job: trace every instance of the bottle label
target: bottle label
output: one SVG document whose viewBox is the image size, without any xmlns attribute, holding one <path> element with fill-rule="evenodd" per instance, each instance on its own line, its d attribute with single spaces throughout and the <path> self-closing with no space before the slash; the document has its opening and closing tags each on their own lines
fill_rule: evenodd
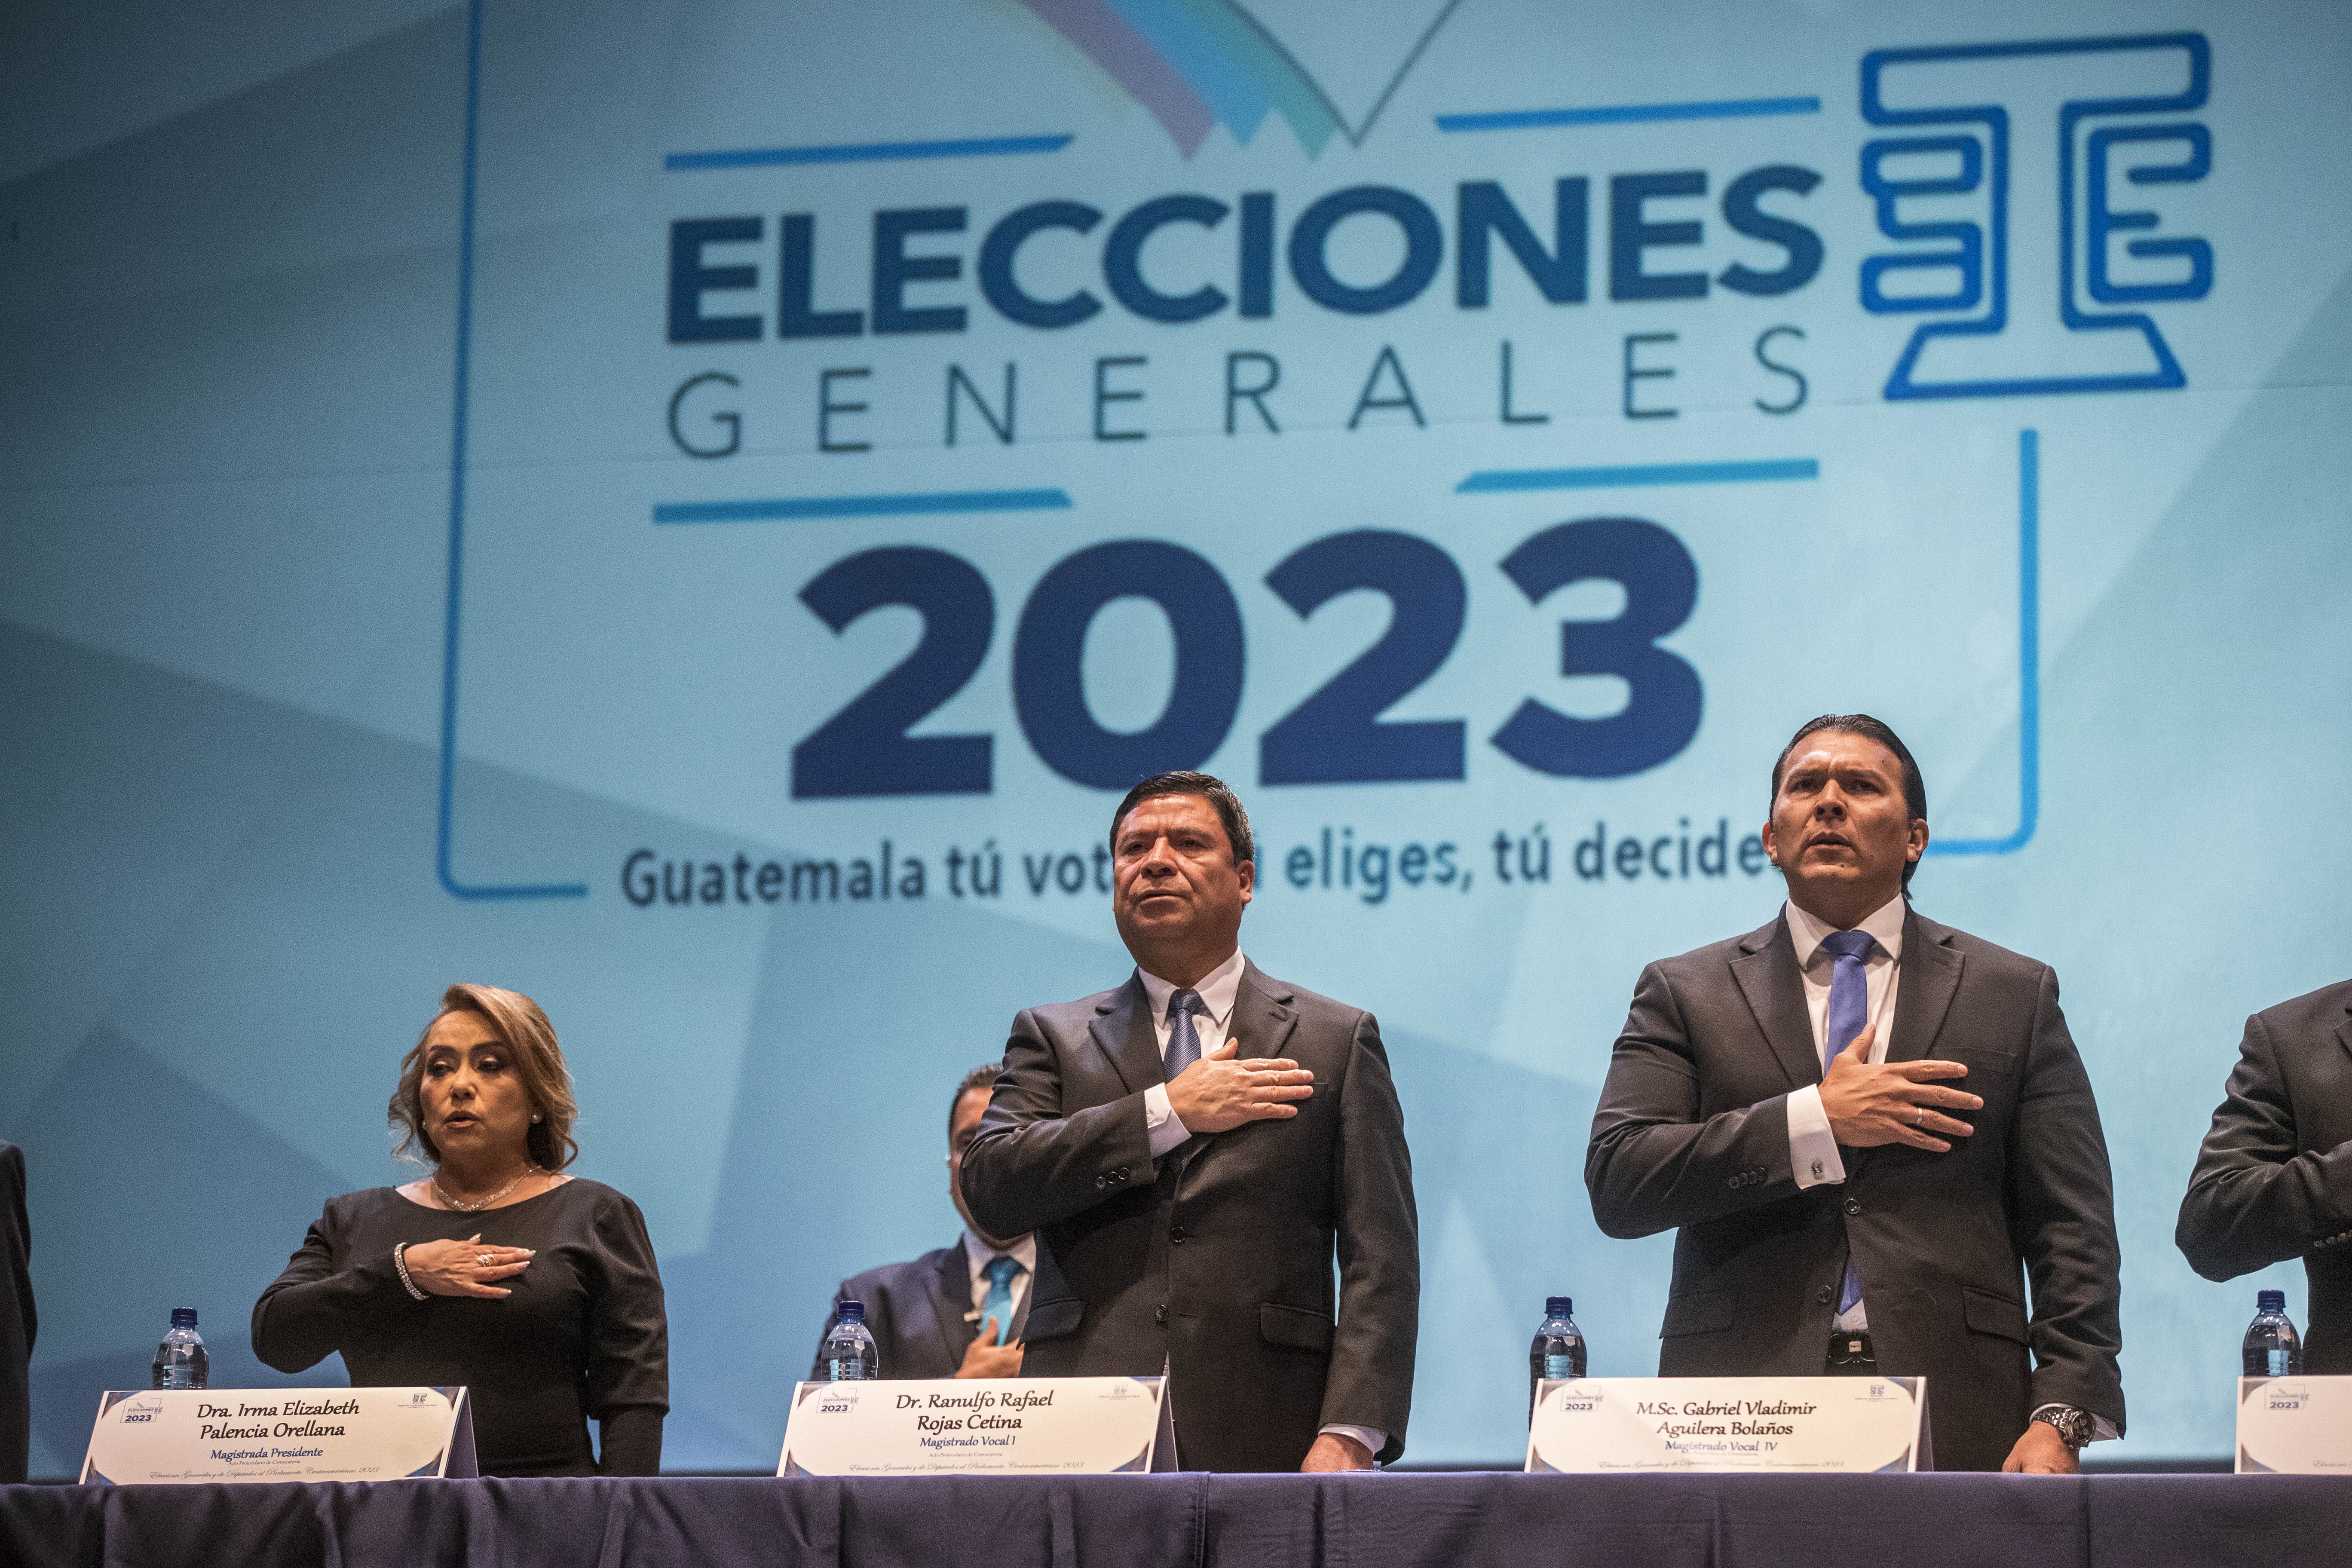
<svg viewBox="0 0 2352 1568">
<path fill-rule="evenodd" d="M 1566 1380 L 1575 1376 L 1571 1356 L 1567 1354 L 1549 1354 L 1544 1358 L 1545 1378 L 1551 1380 Z"/>
</svg>

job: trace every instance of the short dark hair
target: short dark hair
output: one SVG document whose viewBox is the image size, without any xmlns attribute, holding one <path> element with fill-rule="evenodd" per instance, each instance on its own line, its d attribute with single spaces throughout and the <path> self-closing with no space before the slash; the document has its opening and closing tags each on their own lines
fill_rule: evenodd
<svg viewBox="0 0 2352 1568">
<path fill-rule="evenodd" d="M 1898 761 L 1906 808 L 1909 817 L 1925 820 L 1927 814 L 1924 778 L 1911 752 L 1893 730 L 1883 721 L 1868 714 L 1823 714 L 1801 726 L 1776 759 L 1771 774 L 1771 799 L 1776 803 L 1788 756 L 1809 736 L 1825 731 L 1853 734 L 1878 743 L 1889 751 Z M 1913 860 L 1905 866 L 1902 881 L 1906 892 L 1918 864 Z"/>
<path fill-rule="evenodd" d="M 1254 838 L 1245 810 L 1231 788 L 1217 777 L 1195 771 L 1173 771 L 1154 774 L 1139 782 L 1126 795 L 1114 814 L 1108 844 L 1116 858 L 1119 828 L 1125 818 L 1142 800 L 1157 796 L 1186 794 L 1206 798 L 1215 809 L 1226 834 L 1236 865 L 1255 862 Z"/>
<path fill-rule="evenodd" d="M 974 1090 L 993 1091 L 1002 1066 L 994 1062 L 972 1068 L 964 1074 L 950 1102 L 949 1128 L 952 1139 L 955 1115 L 964 1097 Z"/>
</svg>

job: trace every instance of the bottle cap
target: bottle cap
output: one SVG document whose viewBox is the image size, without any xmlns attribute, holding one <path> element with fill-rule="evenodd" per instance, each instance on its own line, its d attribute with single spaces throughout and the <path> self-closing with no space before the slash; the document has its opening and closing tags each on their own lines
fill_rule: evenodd
<svg viewBox="0 0 2352 1568">
<path fill-rule="evenodd" d="M 1566 1296 L 1549 1296 L 1547 1300 L 1546 1317 L 1554 1318 L 1565 1318 L 1572 1315 L 1572 1298 Z"/>
<path fill-rule="evenodd" d="M 837 1303 L 836 1310 L 837 1321 L 845 1324 L 862 1324 L 865 1311 L 863 1301 L 856 1300 L 845 1300 Z"/>
<path fill-rule="evenodd" d="M 2285 1296 L 2283 1289 L 2263 1289 L 2258 1292 L 2258 1311 L 2284 1311 L 2285 1304 Z"/>
<path fill-rule="evenodd" d="M 171 1315 L 171 1324 L 173 1328 L 194 1328 L 197 1325 L 198 1316 L 196 1309 L 184 1307 L 172 1309 Z"/>
</svg>

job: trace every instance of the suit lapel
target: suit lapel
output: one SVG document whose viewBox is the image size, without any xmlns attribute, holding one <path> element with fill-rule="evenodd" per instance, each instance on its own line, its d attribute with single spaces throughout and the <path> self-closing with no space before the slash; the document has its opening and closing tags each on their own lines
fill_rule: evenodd
<svg viewBox="0 0 2352 1568">
<path fill-rule="evenodd" d="M 1239 1042 L 1239 1057 L 1272 1058 L 1279 1058 L 1297 1023 L 1297 1013 L 1286 1005 L 1296 994 L 1291 987 L 1271 980 L 1246 959 L 1226 1034 L 1229 1040 Z"/>
<path fill-rule="evenodd" d="M 1755 1019 L 1792 1086 L 1801 1088 L 1821 1082 L 1822 1069 L 1794 950 L 1784 916 L 1776 915 L 1772 921 L 1740 941 L 1742 954 L 1729 965 Z"/>
<path fill-rule="evenodd" d="M 1964 955 L 1949 946 L 1949 931 L 1906 910 L 1893 1035 L 1885 1059 L 1888 1061 L 1914 1061 L 1925 1058 L 1933 1046 L 1958 988 L 1964 965 Z"/>
<path fill-rule="evenodd" d="M 2352 1018 L 2347 1018 L 2346 1022 L 2338 1026 L 2336 1033 L 2339 1042 L 2348 1053 L 2352 1053 Z"/>
<path fill-rule="evenodd" d="M 971 1311 L 971 1283 L 969 1260 L 961 1239 L 946 1252 L 931 1282 L 934 1314 L 950 1364 L 960 1367 L 972 1341 L 977 1337 L 979 1326 L 965 1316 Z"/>
<path fill-rule="evenodd" d="M 1140 979 L 1131 975 L 1127 984 L 1112 994 L 1111 1001 L 1101 1005 L 1088 1033 L 1095 1046 L 1108 1058 L 1128 1091 L 1133 1094 L 1164 1081 L 1164 1068 Z"/>
</svg>

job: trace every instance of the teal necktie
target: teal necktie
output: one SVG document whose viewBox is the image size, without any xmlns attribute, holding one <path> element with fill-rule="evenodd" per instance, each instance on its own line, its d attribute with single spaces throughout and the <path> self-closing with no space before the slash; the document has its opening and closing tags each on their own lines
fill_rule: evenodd
<svg viewBox="0 0 2352 1568">
<path fill-rule="evenodd" d="M 990 1283 L 981 1309 L 982 1336 L 986 1334 L 986 1319 L 994 1318 L 998 1326 L 995 1342 L 1001 1345 L 1010 1342 L 1013 1307 L 1012 1290 L 1013 1282 L 1024 1270 L 1024 1266 L 1012 1256 L 1001 1255 L 989 1261 L 982 1272 Z"/>
</svg>

